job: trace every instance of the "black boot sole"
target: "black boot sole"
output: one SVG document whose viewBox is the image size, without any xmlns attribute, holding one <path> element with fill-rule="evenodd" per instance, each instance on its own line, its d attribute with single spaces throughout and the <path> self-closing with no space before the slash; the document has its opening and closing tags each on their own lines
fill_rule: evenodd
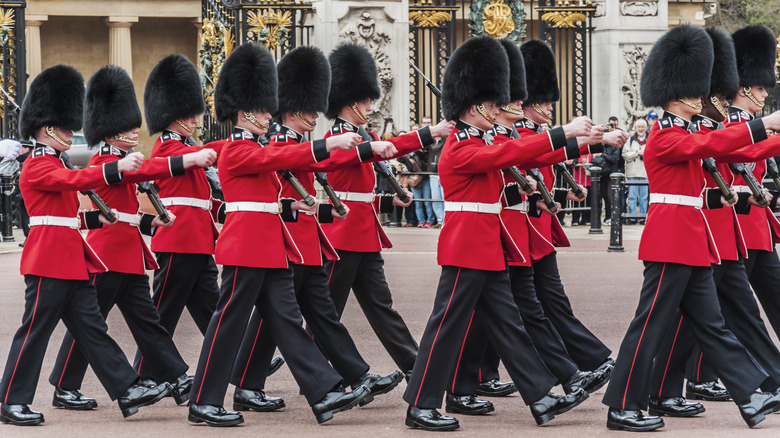
<svg viewBox="0 0 780 438">
<path fill-rule="evenodd" d="M 476 395 L 488 397 L 504 397 L 508 396 L 517 392 L 516 386 L 515 388 L 502 391 L 488 392 L 483 390 L 477 389 L 476 391 Z"/>
<path fill-rule="evenodd" d="M 421 429 L 427 431 L 451 431 L 456 430 L 460 427 L 458 423 L 449 425 L 434 427 L 424 425 L 416 422 L 411 418 L 407 417 L 405 423 L 406 426 L 415 429 Z"/>
<path fill-rule="evenodd" d="M 56 399 L 52 401 L 52 406 L 56 408 L 61 409 L 76 411 L 82 411 L 93 410 L 98 407 L 97 403 L 85 405 L 71 405 L 58 401 Z"/>
<path fill-rule="evenodd" d="M 494 406 L 486 407 L 479 409 L 465 410 L 457 407 L 451 406 L 446 406 L 444 410 L 448 413 L 453 413 L 465 415 L 478 416 L 487 414 L 495 410 Z"/>
<path fill-rule="evenodd" d="M 653 409 L 648 409 L 648 414 L 652 416 L 665 416 L 679 418 L 685 418 L 694 416 L 702 413 L 706 411 L 706 409 L 702 407 L 701 409 L 694 412 L 686 413 L 677 413 L 669 412 Z"/>
<path fill-rule="evenodd" d="M 272 407 L 261 408 L 254 405 L 237 402 L 234 401 L 233 406 L 233 410 L 238 411 L 243 411 L 266 412 L 273 412 L 281 409 L 286 407 L 285 403 Z"/>
<path fill-rule="evenodd" d="M 639 427 L 629 426 L 607 420 L 607 428 L 611 430 L 620 430 L 636 432 L 641 432 L 650 431 L 662 428 L 666 425 L 663 423 Z"/>
<path fill-rule="evenodd" d="M 767 414 L 769 414 L 780 411 L 780 405 L 779 405 L 772 408 L 768 408 L 761 411 L 749 418 L 743 417 L 749 428 L 753 428 L 764 420 Z"/>
<path fill-rule="evenodd" d="M 359 402 L 359 406 L 363 407 L 368 404 L 374 400 L 374 396 L 380 395 L 388 393 L 398 386 L 399 383 L 404 379 L 405 375 L 401 374 L 398 378 L 394 380 L 391 384 L 384 388 L 380 390 L 376 391 L 371 390 L 371 392 Z"/>
<path fill-rule="evenodd" d="M 550 412 L 548 412 L 538 417 L 534 417 L 535 420 L 538 426 L 540 426 L 550 421 L 556 417 L 556 415 L 559 415 L 569 411 L 583 402 L 588 398 L 588 394 L 585 392 L 586 396 L 581 398 L 577 402 L 563 408 Z"/>
<path fill-rule="evenodd" d="M 188 391 L 182 395 L 171 394 L 174 399 L 174 400 L 177 405 L 182 405 L 188 402 L 189 400 L 189 391 Z"/>
<path fill-rule="evenodd" d="M 266 376 L 266 378 L 269 377 L 278 371 L 286 362 L 284 358 L 280 356 L 281 360 L 277 362 L 274 366 L 270 367 Z"/>
<path fill-rule="evenodd" d="M 727 401 L 731 400 L 731 396 L 729 394 L 728 396 L 716 397 L 699 394 L 694 393 L 686 391 L 686 395 L 685 398 L 691 400 L 715 401 Z"/>
<path fill-rule="evenodd" d="M 356 406 L 359 402 L 370 394 L 370 390 L 366 389 L 365 393 L 360 395 L 345 405 L 335 409 L 317 414 L 314 415 L 319 425 L 328 421 L 332 419 L 334 414 L 348 410 L 349 410 Z"/>
<path fill-rule="evenodd" d="M 7 424 L 10 424 L 18 426 L 33 426 L 38 425 L 45 422 L 44 418 L 30 420 L 18 421 L 8 418 L 4 416 L 0 416 L 0 422 Z"/>
<path fill-rule="evenodd" d="M 243 417 L 235 420 L 221 422 L 208 420 L 189 414 L 188 417 L 188 421 L 194 423 L 205 423 L 209 426 L 214 427 L 228 427 L 235 426 L 244 422 Z"/>
<path fill-rule="evenodd" d="M 156 403 L 164 398 L 169 395 L 171 390 L 169 385 L 168 390 L 163 392 L 159 394 L 154 398 L 140 404 L 125 408 L 121 409 L 122 414 L 124 418 L 126 418 L 135 414 L 138 412 L 139 408 L 151 405 Z"/>
</svg>

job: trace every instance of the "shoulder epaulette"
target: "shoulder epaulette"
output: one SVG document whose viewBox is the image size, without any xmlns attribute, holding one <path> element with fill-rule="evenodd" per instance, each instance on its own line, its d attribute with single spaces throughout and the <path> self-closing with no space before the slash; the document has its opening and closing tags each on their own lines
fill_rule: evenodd
<svg viewBox="0 0 780 438">
<path fill-rule="evenodd" d="M 739 112 L 733 112 L 728 115 L 728 121 L 732 123 L 738 123 L 742 121 L 741 113 Z"/>
<path fill-rule="evenodd" d="M 275 141 L 281 143 L 285 143 L 290 141 L 289 136 L 285 133 L 283 134 L 279 133 L 281 134 L 277 134 L 274 138 Z"/>
<path fill-rule="evenodd" d="M 335 125 L 330 129 L 331 134 L 341 134 L 342 132 L 342 128 L 340 124 L 336 125 Z"/>
<path fill-rule="evenodd" d="M 660 129 L 666 129 L 675 126 L 671 118 L 667 117 L 662 119 L 658 121 L 658 125 Z"/>
<path fill-rule="evenodd" d="M 231 136 L 231 140 L 235 141 L 248 140 L 252 140 L 254 139 L 251 133 L 247 131 L 242 131 L 238 132 L 234 132 Z"/>
<path fill-rule="evenodd" d="M 466 140 L 470 138 L 470 134 L 466 131 L 468 130 L 460 130 L 455 134 L 458 141 L 462 141 Z"/>
<path fill-rule="evenodd" d="M 170 140 L 174 140 L 178 141 L 183 142 L 181 135 L 175 132 L 166 132 L 160 137 L 163 142 L 169 141 Z"/>
<path fill-rule="evenodd" d="M 31 156 L 34 157 L 36 157 L 45 156 L 46 154 L 44 150 L 44 148 L 35 148 L 32 152 Z"/>
</svg>

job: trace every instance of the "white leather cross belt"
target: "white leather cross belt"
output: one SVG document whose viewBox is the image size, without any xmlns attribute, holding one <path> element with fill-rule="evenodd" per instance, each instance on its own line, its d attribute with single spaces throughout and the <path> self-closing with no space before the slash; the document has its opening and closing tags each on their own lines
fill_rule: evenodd
<svg viewBox="0 0 780 438">
<path fill-rule="evenodd" d="M 662 204 L 669 204 L 693 207 L 699 209 L 701 209 L 703 205 L 703 200 L 701 197 L 697 197 L 674 194 L 650 193 L 649 200 L 651 204 L 655 203 Z"/>
<path fill-rule="evenodd" d="M 470 212 L 494 214 L 499 214 L 502 207 L 501 203 L 490 203 L 468 202 L 459 202 L 445 201 L 445 211 L 453 211 Z"/>
<path fill-rule="evenodd" d="M 211 201 L 207 199 L 203 199 L 188 197 L 167 197 L 161 199 L 163 205 L 167 207 L 172 206 L 188 206 L 192 207 L 199 208 L 209 211 L 211 210 Z"/>
<path fill-rule="evenodd" d="M 80 229 L 80 217 L 68 217 L 46 216 L 33 216 L 29 218 L 29 226 L 39 226 L 43 225 L 48 226 L 59 226 L 72 228 L 76 229 Z"/>
<path fill-rule="evenodd" d="M 351 201 L 369 203 L 373 203 L 375 198 L 375 193 L 346 192 L 340 191 L 334 191 L 340 200 L 345 201 Z"/>
<path fill-rule="evenodd" d="M 281 211 L 281 205 L 279 202 L 271 203 L 246 201 L 239 201 L 235 202 L 231 202 L 225 203 L 225 213 L 236 212 L 259 212 L 275 214 L 279 214 Z"/>
<path fill-rule="evenodd" d="M 142 215 L 140 214 L 133 214 L 118 212 L 117 217 L 117 221 L 127 223 L 133 226 L 137 226 L 141 224 L 140 223 Z"/>
<path fill-rule="evenodd" d="M 528 201 L 524 201 L 517 204 L 509 206 L 504 207 L 505 210 L 515 210 L 519 211 L 523 213 L 527 213 L 528 211 Z"/>
</svg>

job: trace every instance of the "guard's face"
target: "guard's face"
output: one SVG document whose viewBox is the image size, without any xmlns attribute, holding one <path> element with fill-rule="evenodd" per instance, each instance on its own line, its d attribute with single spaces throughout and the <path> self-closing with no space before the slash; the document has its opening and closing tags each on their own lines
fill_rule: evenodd
<svg viewBox="0 0 780 438">
<path fill-rule="evenodd" d="M 251 124 L 250 130 L 254 133 L 258 135 L 263 135 L 267 133 L 272 117 L 270 113 L 264 110 L 255 110 L 251 112 L 251 113 L 257 121 L 259 126 Z"/>
<path fill-rule="evenodd" d="M 110 139 L 106 139 L 108 143 L 109 143 L 123 150 L 127 150 L 138 145 L 139 135 L 139 128 L 135 128 L 130 130 L 120 133 Z"/>
<path fill-rule="evenodd" d="M 367 117 L 372 113 L 371 101 L 370 99 L 366 99 L 364 100 L 356 103 L 356 104 L 362 113 Z"/>
<path fill-rule="evenodd" d="M 190 131 L 195 131 L 197 128 L 198 122 L 197 117 L 193 116 L 192 117 L 184 118 L 180 119 L 182 123 L 183 123 L 188 127 Z"/>
<path fill-rule="evenodd" d="M 56 135 L 62 142 L 54 140 L 46 143 L 48 144 L 57 150 L 61 151 L 65 151 L 69 150 L 72 144 L 72 140 L 73 132 L 74 131 L 57 127 L 53 127 L 54 132 Z"/>
</svg>

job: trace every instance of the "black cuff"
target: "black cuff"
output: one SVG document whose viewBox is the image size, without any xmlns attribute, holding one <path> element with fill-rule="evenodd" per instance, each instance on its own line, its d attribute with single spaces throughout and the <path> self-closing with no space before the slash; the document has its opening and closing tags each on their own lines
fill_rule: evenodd
<svg viewBox="0 0 780 438">
<path fill-rule="evenodd" d="M 358 156 L 361 162 L 364 162 L 371 159 L 375 156 L 371 147 L 371 143 L 366 141 L 358 144 L 357 149 Z"/>
<path fill-rule="evenodd" d="M 312 152 L 316 163 L 324 160 L 330 158 L 330 154 L 327 149 L 326 140 L 322 139 L 312 141 Z"/>
<path fill-rule="evenodd" d="M 157 216 L 149 214 L 143 213 L 139 226 L 140 233 L 151 236 L 155 235 L 156 227 L 152 227 L 152 222 Z"/>
<path fill-rule="evenodd" d="M 116 183 L 121 182 L 123 178 L 122 174 L 118 171 L 118 160 L 105 163 L 103 168 L 104 178 L 107 184 L 112 184 Z"/>
<path fill-rule="evenodd" d="M 394 210 L 393 200 L 394 196 L 379 196 L 379 213 L 392 213 Z"/>
<path fill-rule="evenodd" d="M 561 189 L 555 188 L 557 189 L 554 189 L 553 199 L 554 201 L 559 203 L 563 206 L 565 206 L 567 196 L 570 190 L 566 189 Z"/>
<path fill-rule="evenodd" d="M 510 183 L 504 187 L 504 192 L 506 201 L 508 206 L 511 206 L 519 204 L 522 202 L 522 196 L 519 192 L 518 184 L 514 183 Z"/>
<path fill-rule="evenodd" d="M 580 149 L 576 137 L 567 138 L 567 144 L 565 147 L 566 160 L 572 159 L 579 158 L 581 154 L 580 153 Z"/>
<path fill-rule="evenodd" d="M 568 141 L 565 135 L 564 131 L 562 127 L 557 127 L 548 131 L 548 133 L 553 151 L 567 146 L 568 145 Z"/>
<path fill-rule="evenodd" d="M 588 148 L 589 153 L 592 154 L 603 153 L 604 149 L 604 145 L 600 143 L 599 144 L 589 145 Z"/>
<path fill-rule="evenodd" d="M 420 142 L 423 147 L 434 143 L 434 140 L 430 132 L 430 127 L 425 126 L 427 127 L 422 128 L 417 131 Z"/>
<path fill-rule="evenodd" d="M 542 212 L 536 206 L 537 202 L 542 200 L 541 194 L 536 193 L 528 198 L 529 205 L 528 212 L 529 217 L 537 217 L 535 218 L 541 217 Z"/>
<path fill-rule="evenodd" d="M 768 138 L 766 132 L 762 119 L 757 119 L 747 122 L 750 132 L 753 143 L 757 143 Z"/>
<path fill-rule="evenodd" d="M 742 215 L 749 215 L 751 206 L 748 202 L 748 199 L 751 195 L 748 193 L 740 192 L 737 193 L 738 197 L 738 201 L 734 206 L 736 213 Z"/>
<path fill-rule="evenodd" d="M 770 202 L 769 206 L 773 212 L 778 212 L 776 211 L 780 210 L 777 206 L 777 202 L 780 197 L 780 192 L 774 191 L 770 191 L 771 195 L 772 193 L 772 198 Z"/>
<path fill-rule="evenodd" d="M 99 219 L 100 214 L 99 210 L 90 210 L 83 213 L 84 217 L 85 225 L 87 229 L 98 229 L 103 227 L 103 225 Z"/>
<path fill-rule="evenodd" d="M 226 219 L 226 203 L 222 203 L 218 208 L 216 216 L 217 218 L 217 222 L 221 224 L 224 224 Z"/>
<path fill-rule="evenodd" d="M 178 176 L 185 175 L 186 171 L 184 165 L 184 155 L 169 157 L 169 163 L 170 171 L 172 176 Z"/>
<path fill-rule="evenodd" d="M 320 203 L 319 205 L 318 212 L 317 216 L 320 223 L 332 223 L 334 219 L 332 213 L 333 205 L 329 203 Z"/>
<path fill-rule="evenodd" d="M 297 215 L 292 209 L 292 204 L 296 200 L 289 198 L 285 198 L 280 200 L 281 206 L 281 211 L 280 216 L 284 222 L 297 222 Z"/>
<path fill-rule="evenodd" d="M 707 188 L 705 196 L 705 207 L 708 209 L 716 209 L 724 207 L 721 201 L 722 193 L 720 189 L 714 188 Z"/>
</svg>

